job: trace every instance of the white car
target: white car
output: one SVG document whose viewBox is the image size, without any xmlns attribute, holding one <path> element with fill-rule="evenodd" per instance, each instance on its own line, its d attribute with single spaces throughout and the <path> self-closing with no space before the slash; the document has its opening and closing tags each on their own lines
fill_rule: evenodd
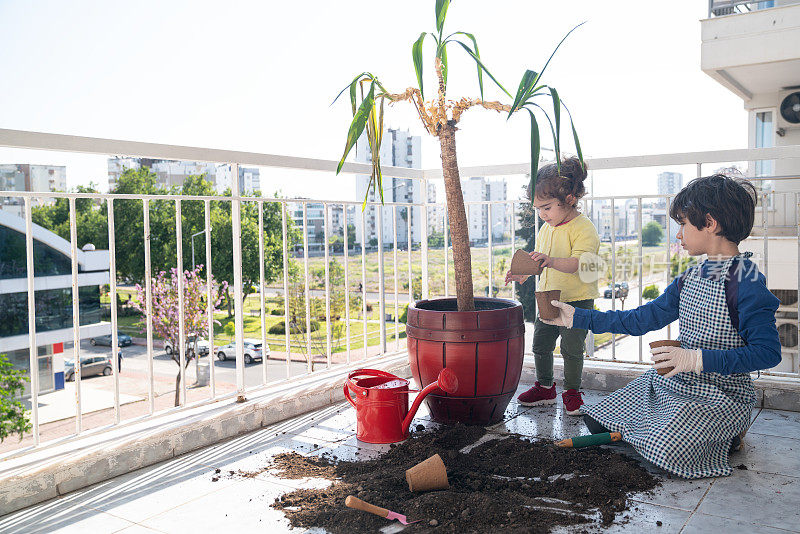
<svg viewBox="0 0 800 534">
<path fill-rule="evenodd" d="M 209 346 L 208 341 L 204 339 L 200 339 L 197 342 L 198 353 L 203 357 L 209 353 Z M 191 358 L 194 348 L 195 336 L 188 336 L 185 342 L 185 348 L 187 356 Z M 164 341 L 164 348 L 167 355 L 171 355 L 178 350 L 178 347 L 173 347 L 169 340 Z"/>
<path fill-rule="evenodd" d="M 244 358 L 245 364 L 250 364 L 257 360 L 262 360 L 264 356 L 268 357 L 270 353 L 269 345 L 262 349 L 262 345 L 261 340 L 253 339 L 244 339 Z M 236 353 L 236 344 L 233 342 L 217 348 L 217 356 L 219 360 L 224 361 L 228 359 L 235 359 Z"/>
</svg>

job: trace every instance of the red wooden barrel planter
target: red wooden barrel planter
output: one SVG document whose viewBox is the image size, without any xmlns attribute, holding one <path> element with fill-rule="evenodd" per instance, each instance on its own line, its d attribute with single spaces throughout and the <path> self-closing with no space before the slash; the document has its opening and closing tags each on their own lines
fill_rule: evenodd
<svg viewBox="0 0 800 534">
<path fill-rule="evenodd" d="M 488 425 L 499 421 L 516 390 L 520 378 L 524 354 L 524 323 L 522 305 L 515 300 L 475 298 L 476 312 L 458 312 L 455 297 L 420 301 L 409 305 L 406 327 L 409 359 L 412 374 L 420 388 L 437 380 L 439 372 L 445 367 L 452 369 L 458 378 L 458 389 L 452 394 L 430 394 L 425 400 L 435 421 Z"/>
</svg>

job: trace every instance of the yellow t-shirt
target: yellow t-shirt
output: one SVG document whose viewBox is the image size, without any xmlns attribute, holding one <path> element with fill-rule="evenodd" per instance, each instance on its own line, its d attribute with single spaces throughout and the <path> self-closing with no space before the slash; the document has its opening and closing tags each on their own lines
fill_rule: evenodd
<svg viewBox="0 0 800 534">
<path fill-rule="evenodd" d="M 599 236 L 592 222 L 583 213 L 565 224 L 554 227 L 545 223 L 538 232 L 535 251 L 543 253 L 554 258 L 578 258 L 580 262 L 578 272 L 569 274 L 550 268 L 545 268 L 539 279 L 537 290 L 542 291 L 560 289 L 561 293 L 560 301 L 565 302 L 599 298 L 596 269 L 597 265 L 596 260 L 599 247 Z"/>
</svg>

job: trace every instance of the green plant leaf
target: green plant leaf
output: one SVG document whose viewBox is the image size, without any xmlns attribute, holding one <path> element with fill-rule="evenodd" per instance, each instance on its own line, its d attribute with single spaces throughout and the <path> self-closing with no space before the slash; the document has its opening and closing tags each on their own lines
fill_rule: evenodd
<svg viewBox="0 0 800 534">
<path fill-rule="evenodd" d="M 437 0 L 435 5 L 436 13 L 436 27 L 438 32 L 441 36 L 447 12 L 450 2 L 449 0 Z"/>
<path fill-rule="evenodd" d="M 449 35 L 447 40 L 454 35 L 464 35 L 472 41 L 474 53 L 476 58 L 480 59 L 480 55 L 476 39 L 473 34 L 466 32 L 459 31 Z M 477 65 L 477 71 L 480 94 L 482 100 L 484 96 L 483 91 L 483 87 L 482 70 L 480 66 L 481 65 Z"/>
<path fill-rule="evenodd" d="M 481 61 L 468 46 L 464 43 L 458 40 L 453 41 L 457 43 L 462 46 L 467 53 L 475 60 L 478 65 L 505 94 L 511 98 L 511 95 L 496 78 L 492 75 Z"/>
<path fill-rule="evenodd" d="M 555 54 L 560 47 L 570 34 L 585 23 L 585 21 L 574 27 L 566 34 L 555 48 L 548 59 L 544 66 L 541 70 L 540 77 L 543 75 L 547 67 Z"/>
<path fill-rule="evenodd" d="M 426 32 L 422 32 L 416 42 L 412 46 L 412 57 L 420 91 L 422 99 L 424 100 L 423 77 L 423 70 L 422 47 L 424 39 L 427 34 Z"/>
<path fill-rule="evenodd" d="M 526 70 L 520 81 L 519 86 L 508 116 L 509 118 L 529 97 L 529 92 L 535 82 L 538 78 L 538 74 L 534 71 L 530 70 Z"/>
<path fill-rule="evenodd" d="M 552 98 L 553 104 L 555 128 L 555 133 L 554 146 L 557 156 L 557 160 L 559 159 L 560 151 L 560 113 L 561 103 L 556 89 L 552 87 L 548 87 Z"/>
<path fill-rule="evenodd" d="M 529 188 L 530 196 L 532 203 L 535 196 L 535 193 L 538 176 L 538 165 L 541 149 L 538 123 L 532 110 L 526 108 L 530 116 L 531 122 L 531 176 Z"/>
<path fill-rule="evenodd" d="M 447 83 L 448 65 L 446 49 L 446 41 L 441 46 L 438 55 L 442 63 L 442 75 L 446 92 Z"/>
<path fill-rule="evenodd" d="M 583 157 L 582 151 L 579 140 L 571 113 L 569 109 L 563 101 L 561 103 L 567 111 L 570 118 L 570 122 L 572 130 L 573 136 L 574 141 L 577 154 L 580 161 L 585 167 L 585 163 Z"/>
<path fill-rule="evenodd" d="M 527 106 L 532 106 L 537 108 L 541 110 L 548 122 L 550 127 L 553 138 L 555 144 L 556 134 L 555 129 L 553 123 L 548 114 L 546 110 L 540 105 L 536 103 L 530 101 L 525 104 L 524 108 L 531 109 Z M 556 163 L 558 172 L 560 173 L 560 155 L 556 150 Z"/>
<path fill-rule="evenodd" d="M 345 149 L 342 157 L 337 167 L 337 174 L 339 173 L 344 163 L 347 156 L 364 130 L 365 126 L 374 105 L 374 97 L 375 81 L 370 82 L 370 89 L 355 113 L 348 132 Z"/>
</svg>

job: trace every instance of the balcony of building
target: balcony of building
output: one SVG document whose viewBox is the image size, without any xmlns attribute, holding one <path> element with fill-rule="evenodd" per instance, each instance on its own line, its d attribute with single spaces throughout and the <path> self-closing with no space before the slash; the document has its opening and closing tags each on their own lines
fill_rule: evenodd
<svg viewBox="0 0 800 534">
<path fill-rule="evenodd" d="M 135 202 L 141 211 L 144 287 L 152 284 L 153 237 L 148 206 L 171 205 L 174 211 L 175 267 L 184 271 L 190 228 L 185 228 L 190 210 L 213 232 L 212 205 L 223 204 L 231 211 L 232 335 L 210 328 L 207 337 L 212 348 L 232 339 L 237 345 L 226 361 L 207 356 L 187 367 L 185 337 L 176 349 L 180 370 L 175 407 L 175 366 L 152 331 L 143 331 L 121 364 L 111 358 L 112 374 L 96 379 L 78 376 L 63 392 L 40 394 L 36 372 L 31 379 L 31 430 L 20 442 L 6 441 L 0 455 L 0 532 L 145 531 L 179 532 L 213 528 L 280 531 L 290 528 L 282 512 L 269 508 L 275 498 L 295 489 L 329 484 L 319 480 L 280 478 L 267 469 L 270 459 L 280 452 L 295 451 L 311 457 L 327 453 L 343 459 L 372 459 L 390 448 L 356 441 L 354 412 L 343 401 L 342 386 L 349 372 L 362 367 L 380 368 L 410 378 L 402 317 L 404 306 L 414 299 L 453 296 L 454 286 L 447 220 L 441 221 L 444 237 L 438 244 L 428 239 L 436 202 L 366 203 L 375 209 L 375 235 L 382 248 L 350 242 L 345 230 L 341 249 L 323 245 L 319 254 L 311 255 L 306 216 L 308 204 L 321 205 L 327 221 L 332 210 L 354 208 L 361 235 L 370 236 L 360 199 L 282 198 L 247 196 L 139 195 L 3 191 L 0 196 L 22 200 L 27 270 L 25 293 L 34 296 L 33 251 L 35 237 L 30 205 L 36 198 L 67 198 L 73 218 L 78 199 L 92 199 L 108 215 L 110 271 L 127 251 L 117 247 L 113 207 Z M 778 314 L 783 360 L 779 366 L 755 376 L 758 399 L 744 451 L 730 461 L 739 467 L 731 477 L 687 482 L 653 469 L 663 484 L 655 493 L 631 495 L 632 512 L 611 530 L 662 528 L 664 532 L 688 532 L 724 528 L 730 531 L 795 531 L 800 518 L 797 511 L 800 434 L 800 358 L 798 351 L 800 224 L 793 208 L 791 221 L 770 219 L 767 209 L 758 213 L 756 224 L 762 231 L 744 242 L 782 304 Z M 599 226 L 602 217 L 610 230 L 599 251 L 609 264 L 600 289 L 626 281 L 630 290 L 625 299 L 597 299 L 600 310 L 632 308 L 646 302 L 644 289 L 652 285 L 659 293 L 689 259 L 670 238 L 675 228 L 665 216 L 674 193 L 653 192 L 644 195 L 584 197 L 581 208 Z M 260 168 L 262 181 L 269 171 L 333 174 L 337 162 L 281 156 L 6 130 L 0 130 L 0 147 L 207 162 Z M 632 177 L 670 168 L 701 177 L 723 167 L 749 168 L 748 161 L 800 160 L 800 146 L 590 159 L 587 165 L 598 178 L 608 173 Z M 598 400 L 650 367 L 648 341 L 677 337 L 678 324 L 642 336 L 588 335 L 584 385 L 589 400 Z M 471 210 L 507 213 L 507 233 L 486 232 L 486 240 L 472 250 L 476 293 L 513 299 L 516 287 L 501 284 L 510 254 L 525 244 L 518 235 L 526 200 L 512 199 L 466 202 Z M 517 433 L 533 438 L 560 438 L 587 433 L 580 420 L 567 417 L 559 405 L 551 411 L 511 403 L 501 423 L 488 429 L 490 437 Z M 254 250 L 247 250 L 242 231 L 248 223 L 262 229 L 270 206 L 275 206 L 278 273 L 257 275 L 255 293 L 245 295 L 242 268 L 244 254 L 263 262 L 269 240 L 257 240 Z M 781 177 L 754 177 L 762 203 L 776 210 L 800 207 L 800 189 L 777 192 L 762 184 Z M 463 176 L 502 177 L 524 181 L 529 164 L 500 164 L 460 170 Z M 386 167 L 383 176 L 413 180 L 423 191 L 441 178 L 441 170 Z M 320 322 L 316 335 L 271 334 L 272 310 L 284 324 Z M 519 388 L 528 388 L 535 379 L 531 346 L 532 325 L 526 325 L 526 357 Z M 248 366 L 243 345 L 246 337 L 270 347 L 271 355 Z M 117 350 L 123 307 L 110 297 L 111 354 Z M 195 264 L 207 263 L 221 248 L 202 231 Z M 78 316 L 73 317 L 74 357 L 102 352 L 82 340 Z M 661 220 L 662 240 L 645 244 L 642 227 Z M 777 224 L 788 228 L 780 250 L 764 236 Z M 348 163 L 340 180 L 369 171 L 369 165 Z M 126 291 L 131 280 L 109 279 L 109 295 Z M 340 331 L 334 330 L 331 307 L 344 299 Z M 402 223 L 413 242 L 401 248 L 397 238 Z M 74 257 L 80 229 L 75 224 L 68 234 Z M 436 428 L 423 409 L 413 424 Z M 290 317 L 292 293 L 299 300 L 298 317 Z M 29 347 L 40 343 L 35 327 L 28 333 Z M 323 243 L 330 243 L 330 225 L 322 224 Z M 288 248 L 293 230 L 299 242 L 295 253 Z M 29 306 L 29 325 L 36 325 L 36 307 Z M 290 262 L 295 263 L 298 284 L 291 278 Z M 333 262 L 342 267 L 340 274 L 332 275 Z M 36 349 L 29 354 L 35 367 Z M 301 213 L 295 225 L 291 213 Z"/>
<path fill-rule="evenodd" d="M 800 70 L 800 2 L 790 0 L 786 1 L 709 1 L 709 17 L 701 22 L 701 67 L 704 72 L 747 102 L 758 95 L 775 93 L 782 90 L 788 90 L 800 84 L 797 75 Z"/>
</svg>

